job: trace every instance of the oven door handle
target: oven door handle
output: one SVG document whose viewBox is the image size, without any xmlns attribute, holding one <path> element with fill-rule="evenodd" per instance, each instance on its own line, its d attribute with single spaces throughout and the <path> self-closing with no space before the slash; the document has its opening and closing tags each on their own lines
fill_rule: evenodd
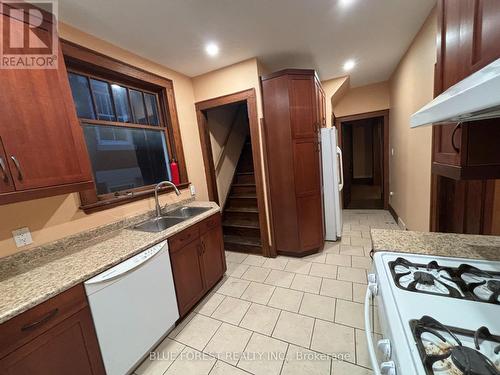
<svg viewBox="0 0 500 375">
<path fill-rule="evenodd" d="M 377 294 L 377 286 L 376 282 L 374 275 L 369 275 L 374 279 L 369 282 L 366 292 L 364 306 L 365 333 L 367 342 L 368 352 L 374 375 L 381 375 L 380 369 L 376 354 L 372 336 L 372 328 L 370 318 L 370 307 L 371 301 L 373 296 Z"/>
</svg>

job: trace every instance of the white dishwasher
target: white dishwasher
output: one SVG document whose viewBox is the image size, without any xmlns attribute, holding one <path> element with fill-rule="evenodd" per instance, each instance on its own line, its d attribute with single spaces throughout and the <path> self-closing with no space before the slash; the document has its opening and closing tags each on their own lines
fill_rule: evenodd
<svg viewBox="0 0 500 375">
<path fill-rule="evenodd" d="M 84 283 L 90 306 L 107 375 L 122 375 L 130 373 L 149 352 L 169 331 L 174 325 L 179 316 L 167 242 L 164 241 L 138 254 L 94 277 Z"/>
</svg>

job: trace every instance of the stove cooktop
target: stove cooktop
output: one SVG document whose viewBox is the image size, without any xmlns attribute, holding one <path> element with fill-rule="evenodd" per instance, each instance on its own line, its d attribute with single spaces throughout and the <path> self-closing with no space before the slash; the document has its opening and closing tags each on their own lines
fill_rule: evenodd
<svg viewBox="0 0 500 375">
<path fill-rule="evenodd" d="M 427 375 L 500 375 L 500 337 L 492 335 L 487 327 L 483 326 L 474 331 L 461 329 L 444 325 L 437 320 L 429 316 L 424 316 L 420 319 L 410 321 L 410 326 L 417 345 L 418 351 Z"/>
<path fill-rule="evenodd" d="M 488 272 L 468 264 L 462 264 L 457 267 L 442 266 L 436 261 L 432 261 L 427 264 L 415 263 L 399 256 L 396 260 L 390 262 L 389 265 L 394 282 L 397 287 L 408 291 L 482 302 L 500 305 L 500 273 L 496 272 Z"/>
</svg>

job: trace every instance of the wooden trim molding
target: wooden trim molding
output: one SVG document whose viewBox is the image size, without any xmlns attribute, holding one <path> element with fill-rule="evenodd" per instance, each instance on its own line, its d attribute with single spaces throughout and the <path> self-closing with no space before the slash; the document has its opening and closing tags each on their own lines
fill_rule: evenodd
<svg viewBox="0 0 500 375">
<path fill-rule="evenodd" d="M 61 46 L 65 61 L 69 69 L 86 73 L 91 73 L 106 79 L 113 80 L 128 85 L 159 94 L 165 100 L 160 100 L 160 115 L 164 120 L 166 132 L 168 136 L 167 148 L 171 159 L 175 159 L 179 165 L 180 187 L 186 187 L 189 183 L 177 111 L 173 84 L 171 80 L 131 65 L 124 62 L 66 40 L 61 39 Z M 150 196 L 150 194 L 139 189 L 135 190 L 133 194 L 118 197 L 108 201 L 99 201 L 94 188 L 80 193 L 82 204 L 81 208 L 87 213 L 113 207 Z"/>
<path fill-rule="evenodd" d="M 261 150 L 260 143 L 256 93 L 255 88 L 246 90 L 195 103 L 196 110 L 206 178 L 209 195 L 210 200 L 218 202 L 218 196 L 215 171 L 206 115 L 206 110 L 224 105 L 246 102 L 248 115 L 252 147 L 254 171 L 256 183 L 257 198 L 257 202 L 259 213 L 259 222 L 261 237 L 262 255 L 268 257 L 277 255 L 271 253 L 269 243 L 269 238 L 265 202 L 263 175 L 261 163 Z"/>
<path fill-rule="evenodd" d="M 388 203 L 388 211 L 389 211 L 391 215 L 394 219 L 396 223 L 397 225 L 398 223 L 398 219 L 399 217 L 395 210 L 390 203 L 389 205 Z"/>
<path fill-rule="evenodd" d="M 383 193 L 384 209 L 389 210 L 389 157 L 390 153 L 389 138 L 389 117 L 390 109 L 385 110 L 375 111 L 335 118 L 335 126 L 337 127 L 339 136 L 339 144 L 341 144 L 342 134 L 342 123 L 372 118 L 383 117 L 383 170 Z"/>
</svg>

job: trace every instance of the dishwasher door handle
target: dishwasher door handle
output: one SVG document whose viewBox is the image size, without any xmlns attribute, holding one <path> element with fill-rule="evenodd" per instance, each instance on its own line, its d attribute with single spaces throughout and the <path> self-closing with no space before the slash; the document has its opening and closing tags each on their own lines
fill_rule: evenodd
<svg viewBox="0 0 500 375">
<path fill-rule="evenodd" d="M 167 241 L 164 241 L 132 257 L 104 272 L 84 282 L 84 284 L 89 285 L 101 283 L 106 282 L 125 275 L 137 269 L 154 257 L 157 254 L 167 245 Z"/>
</svg>

